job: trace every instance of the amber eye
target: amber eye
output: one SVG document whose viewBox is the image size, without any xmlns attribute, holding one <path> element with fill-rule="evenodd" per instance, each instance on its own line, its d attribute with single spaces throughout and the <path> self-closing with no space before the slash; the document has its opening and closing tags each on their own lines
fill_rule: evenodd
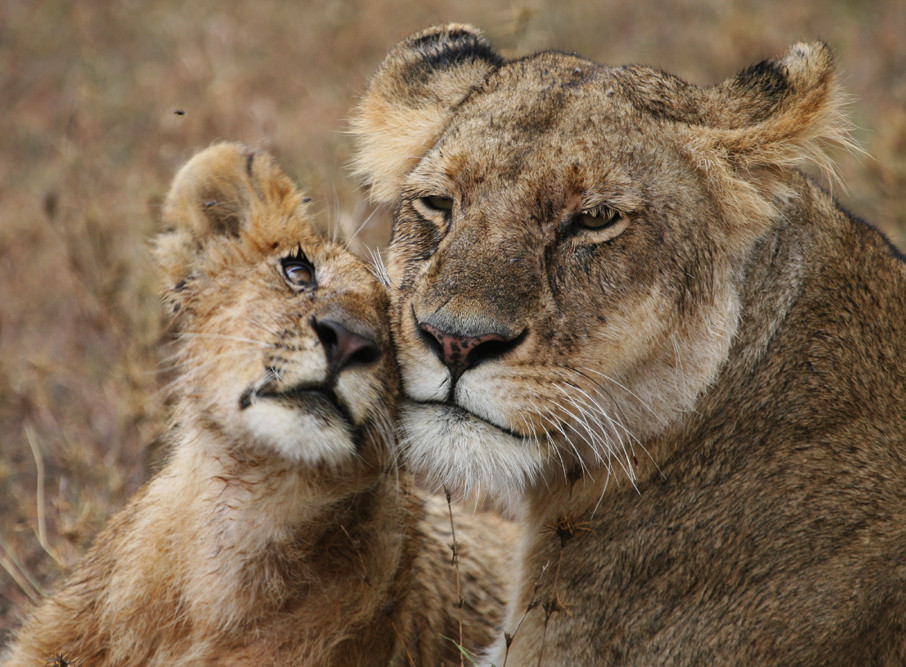
<svg viewBox="0 0 906 667">
<path fill-rule="evenodd" d="M 597 207 L 584 210 L 579 213 L 575 220 L 575 224 L 583 229 L 594 230 L 601 230 L 612 226 L 624 219 L 621 213 L 607 206 L 602 205 Z"/>
<path fill-rule="evenodd" d="M 281 259 L 281 265 L 284 277 L 290 285 L 299 288 L 313 287 L 316 283 L 315 270 L 311 263 L 303 256 L 294 256 Z"/>
<path fill-rule="evenodd" d="M 439 212 L 446 214 L 453 210 L 453 199 L 448 197 L 435 195 L 429 195 L 418 199 L 419 204 L 430 212 Z"/>
</svg>

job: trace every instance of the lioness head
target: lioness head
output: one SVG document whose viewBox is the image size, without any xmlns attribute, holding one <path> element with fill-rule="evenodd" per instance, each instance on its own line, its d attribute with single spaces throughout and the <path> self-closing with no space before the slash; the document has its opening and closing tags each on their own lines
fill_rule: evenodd
<svg viewBox="0 0 906 667">
<path fill-rule="evenodd" d="M 845 139 L 830 55 L 824 44 L 797 44 L 782 58 L 761 63 L 713 87 L 698 87 L 647 67 L 609 67 L 553 51 L 505 62 L 473 27 L 450 24 L 413 35 L 392 50 L 374 76 L 352 123 L 359 142 L 357 169 L 376 200 L 396 208 L 389 260 L 393 321 L 404 390 L 405 451 L 411 464 L 443 483 L 485 487 L 506 495 L 557 475 L 622 469 L 632 479 L 642 444 L 693 410 L 726 359 L 738 325 L 740 284 L 751 248 L 769 227 L 782 222 L 776 207 L 790 193 L 784 183 L 790 168 L 806 159 L 825 165 L 822 142 Z"/>
<path fill-rule="evenodd" d="M 364 459 L 374 463 L 387 449 L 397 378 L 386 322 L 386 296 L 383 288 L 364 265 L 343 248 L 318 236 L 310 224 L 304 198 L 269 155 L 237 144 L 218 144 L 198 154 L 177 174 L 164 206 L 165 231 L 156 239 L 155 256 L 162 274 L 164 299 L 175 320 L 179 338 L 176 422 L 184 429 L 211 430 L 240 449 L 270 452 L 291 461 L 333 469 L 344 462 Z"/>
</svg>

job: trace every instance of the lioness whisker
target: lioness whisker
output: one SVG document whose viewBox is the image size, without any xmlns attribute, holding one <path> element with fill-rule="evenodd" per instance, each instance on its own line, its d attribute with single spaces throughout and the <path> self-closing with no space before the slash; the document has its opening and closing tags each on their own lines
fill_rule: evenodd
<svg viewBox="0 0 906 667">
<path fill-rule="evenodd" d="M 549 431 L 545 429 L 543 430 L 548 446 L 548 450 L 553 452 L 556 456 L 560 464 L 565 479 L 568 475 L 566 465 L 559 448 L 554 441 Z M 533 423 L 530 427 L 536 442 L 540 448 L 540 441 L 537 437 L 537 429 Z M 540 415 L 543 420 L 545 415 Z"/>
<path fill-rule="evenodd" d="M 568 412 L 576 421 L 580 422 L 595 444 L 589 443 L 592 451 L 599 463 L 604 461 L 606 456 L 601 453 L 600 448 L 596 446 L 596 442 L 601 442 L 608 456 L 613 454 L 613 448 L 604 425 L 594 415 L 589 413 L 586 405 L 580 405 L 577 399 L 573 396 L 562 386 L 558 384 L 552 385 L 562 392 L 569 403 L 576 409 L 576 413 Z M 589 417 L 601 428 L 595 429 L 589 423 Z"/>
<path fill-rule="evenodd" d="M 594 383 L 603 390 L 603 386 L 584 373 L 591 373 L 597 375 L 616 386 L 638 402 L 638 404 L 646 410 L 653 416 L 664 424 L 664 418 L 647 403 L 634 392 L 621 383 L 610 376 L 598 370 L 587 367 L 583 367 L 579 369 L 571 369 L 585 377 Z M 619 403 L 614 400 L 614 404 Z"/>
<path fill-rule="evenodd" d="M 392 285 L 380 248 L 367 247 L 366 251 L 368 254 L 370 261 L 368 265 L 372 273 L 381 283 L 385 288 L 392 289 Z"/>
<path fill-rule="evenodd" d="M 348 244 L 353 241 L 357 238 L 359 234 L 371 221 L 373 217 L 377 214 L 378 210 L 377 208 L 374 208 L 365 218 L 363 222 L 359 226 L 346 240 Z"/>
<path fill-rule="evenodd" d="M 640 443 L 639 439 L 624 425 L 623 409 L 620 404 L 605 386 L 591 378 L 583 372 L 577 370 L 575 373 L 580 377 L 592 383 L 597 393 L 602 393 L 608 402 L 607 408 L 601 405 L 599 401 L 589 394 L 576 383 L 569 383 L 585 395 L 597 410 L 612 424 L 626 434 L 633 443 Z"/>
<path fill-rule="evenodd" d="M 563 393 L 566 398 L 576 410 L 578 414 L 569 413 L 575 421 L 580 423 L 594 443 L 589 443 L 597 459 L 601 462 L 617 453 L 613 443 L 613 437 L 620 438 L 620 434 L 607 427 L 594 413 L 593 408 L 584 402 L 580 403 L 578 399 L 572 395 L 559 385 L 553 385 Z M 601 450 L 596 443 L 600 443 L 603 447 L 604 455 Z M 589 418 L 594 422 L 595 428 L 589 423 Z M 579 432 L 574 424 L 573 429 Z"/>
<path fill-rule="evenodd" d="M 616 444 L 625 459 L 625 465 L 623 464 L 612 439 L 608 439 L 609 445 L 608 449 L 623 469 L 631 483 L 635 486 L 635 474 L 632 464 L 630 451 L 627 447 L 622 434 L 628 434 L 631 448 L 634 437 L 619 421 L 614 419 L 590 396 L 579 387 L 570 385 L 586 397 L 591 404 L 583 402 L 584 406 L 597 413 L 606 420 L 609 427 L 602 436 L 607 433 L 616 438 Z M 577 409 L 582 407 L 576 403 Z M 603 423 L 597 422 L 603 427 Z"/>
<path fill-rule="evenodd" d="M 564 440 L 570 447 L 575 455 L 575 457 L 585 474 L 591 475 L 583 456 L 579 452 L 572 440 L 563 428 L 564 425 L 568 426 L 573 429 L 576 433 L 588 446 L 593 451 L 597 450 L 594 443 L 587 438 L 572 425 L 560 419 L 549 407 L 547 413 L 542 415 L 542 419 L 546 419 L 550 422 L 551 426 L 560 432 L 563 436 Z M 555 451 L 560 457 L 559 448 L 553 442 L 550 433 L 546 431 L 548 439 Z M 561 410 L 570 414 L 569 410 L 556 401 L 552 401 L 553 405 Z M 561 467 L 563 468 L 564 478 L 568 478 L 568 471 L 561 457 Z M 590 431 L 588 435 L 592 435 Z"/>
</svg>

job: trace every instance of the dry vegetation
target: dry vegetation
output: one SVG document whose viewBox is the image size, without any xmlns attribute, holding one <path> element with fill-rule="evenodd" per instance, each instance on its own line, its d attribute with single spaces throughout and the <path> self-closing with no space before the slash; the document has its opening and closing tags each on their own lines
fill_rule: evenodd
<svg viewBox="0 0 906 667">
<path fill-rule="evenodd" d="M 847 206 L 906 246 L 906 4 L 902 0 L 799 2 L 768 0 L 635 0 L 488 2 L 330 0 L 171 3 L 118 0 L 84 2 L 0 0 L 0 434 L 0 645 L 27 608 L 78 557 L 102 522 L 147 478 L 162 457 L 165 374 L 158 372 L 163 326 L 145 244 L 157 225 L 159 202 L 176 167 L 195 151 L 221 137 L 271 149 L 314 197 L 325 223 L 348 234 L 367 218 L 368 209 L 346 174 L 351 142 L 343 132 L 345 116 L 386 49 L 412 31 L 443 20 L 477 23 L 508 56 L 548 47 L 574 51 L 606 63 L 651 63 L 700 83 L 712 82 L 799 39 L 823 38 L 834 47 L 852 102 L 857 137 L 872 158 L 840 157 L 846 190 L 837 193 Z M 376 215 L 359 237 L 367 244 L 380 244 L 387 234 L 386 219 Z"/>
</svg>

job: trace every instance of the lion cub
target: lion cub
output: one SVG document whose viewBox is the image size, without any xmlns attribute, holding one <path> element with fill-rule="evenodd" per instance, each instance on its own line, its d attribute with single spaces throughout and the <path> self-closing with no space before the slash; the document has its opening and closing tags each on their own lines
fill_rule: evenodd
<svg viewBox="0 0 906 667">
<path fill-rule="evenodd" d="M 108 525 L 70 577 L 25 623 L 7 657 L 6 665 L 36 665 L 56 657 L 78 665 L 271 664 L 342 665 L 459 663 L 454 637 L 473 650 L 489 644 L 502 615 L 500 572 L 508 565 L 503 557 L 509 526 L 484 516 L 460 518 L 457 528 L 463 603 L 460 617 L 457 575 L 450 563 L 450 523 L 445 502 L 416 496 L 409 478 L 394 469 L 391 449 L 398 377 L 390 345 L 384 289 L 365 266 L 339 245 L 322 240 L 310 226 L 301 194 L 268 155 L 234 144 L 219 144 L 198 154 L 177 174 L 163 210 L 167 228 L 156 240 L 155 255 L 163 276 L 164 298 L 180 333 L 172 457 L 167 466 Z M 481 523 L 480 539 L 469 538 Z"/>
</svg>

